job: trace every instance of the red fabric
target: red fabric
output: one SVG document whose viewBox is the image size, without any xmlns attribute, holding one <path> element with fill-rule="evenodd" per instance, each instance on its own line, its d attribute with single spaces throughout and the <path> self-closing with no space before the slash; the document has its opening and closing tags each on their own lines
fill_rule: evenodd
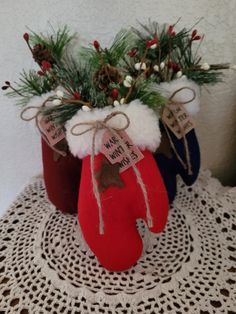
<svg viewBox="0 0 236 314">
<path fill-rule="evenodd" d="M 42 150 L 43 166 L 45 185 L 49 200 L 60 210 L 64 212 L 71 213 L 77 212 L 77 208 L 78 192 L 81 174 L 82 161 L 74 157 L 70 153 L 65 157 L 61 157 L 56 162 L 54 159 L 54 153 L 52 149 L 48 146 L 46 142 L 42 138 Z"/>
<path fill-rule="evenodd" d="M 121 177 L 125 184 L 125 188 L 110 187 L 100 194 L 103 212 L 104 228 L 104 235 L 99 234 L 99 215 L 98 208 L 94 194 L 91 179 L 90 155 L 83 159 L 81 180 L 78 204 L 78 215 L 81 228 L 85 239 L 91 249 L 97 257 L 101 264 L 110 271 L 120 271 L 128 269 L 137 262 L 142 253 L 143 246 L 142 241 L 136 226 L 136 220 L 140 218 L 146 220 L 146 210 L 144 198 L 140 187 L 137 182 L 136 176 L 132 168 L 121 173 Z M 158 168 L 152 154 L 147 151 L 143 151 L 144 158 L 135 165 L 139 170 L 147 190 L 149 202 L 153 219 L 153 226 L 149 231 L 157 233 L 162 231 L 166 224 L 168 213 L 168 199 L 166 190 Z M 100 154 L 95 157 L 95 168 L 97 172 L 99 168 L 104 155 Z"/>
</svg>

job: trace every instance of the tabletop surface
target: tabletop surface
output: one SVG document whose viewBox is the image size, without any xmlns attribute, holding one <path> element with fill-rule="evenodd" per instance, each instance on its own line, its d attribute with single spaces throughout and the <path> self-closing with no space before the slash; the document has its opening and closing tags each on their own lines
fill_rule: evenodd
<svg viewBox="0 0 236 314">
<path fill-rule="evenodd" d="M 186 187 L 179 179 L 177 197 L 169 212 L 168 223 L 163 233 L 156 235 L 149 232 L 141 220 L 137 224 L 144 243 L 144 249 L 142 257 L 134 267 L 127 271 L 118 273 L 106 271 L 98 262 L 83 240 L 76 216 L 63 214 L 54 208 L 47 199 L 42 179 L 34 180 L 18 197 L 0 221 L 0 307 L 0 314 L 7 313 L 67 313 L 103 313 L 107 314 L 120 313 L 180 313 L 207 314 L 215 313 L 236 314 L 236 188 L 225 188 L 205 170 L 193 187 Z"/>
</svg>

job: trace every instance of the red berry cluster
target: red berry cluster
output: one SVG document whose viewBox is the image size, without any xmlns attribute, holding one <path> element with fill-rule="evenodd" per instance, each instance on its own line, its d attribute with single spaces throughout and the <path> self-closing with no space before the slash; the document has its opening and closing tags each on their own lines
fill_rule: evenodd
<svg viewBox="0 0 236 314">
<path fill-rule="evenodd" d="M 176 31 L 175 33 L 173 25 L 170 25 L 168 28 L 167 33 L 172 37 L 174 37 L 176 35 Z"/>
<path fill-rule="evenodd" d="M 127 54 L 128 56 L 132 58 L 136 56 L 137 54 L 137 49 L 134 48 L 130 50 Z"/>
<path fill-rule="evenodd" d="M 29 34 L 28 33 L 24 33 L 23 37 L 26 42 L 30 41 L 29 40 Z"/>
<path fill-rule="evenodd" d="M 119 93 L 118 89 L 114 88 L 113 88 L 111 92 L 111 96 L 113 99 L 117 99 L 119 94 Z"/>
<path fill-rule="evenodd" d="M 96 39 L 93 43 L 93 45 L 97 52 L 101 51 L 100 50 L 100 44 Z"/>
<path fill-rule="evenodd" d="M 79 91 L 75 91 L 73 95 L 75 97 L 73 98 L 79 100 L 81 97 L 81 95 Z"/>
<path fill-rule="evenodd" d="M 149 48 L 154 45 L 157 45 L 158 43 L 158 39 L 156 38 L 155 38 L 148 40 L 146 43 L 146 47 Z"/>
<path fill-rule="evenodd" d="M 169 68 L 173 70 L 173 72 L 178 73 L 176 72 L 180 71 L 180 69 L 181 69 L 179 65 L 171 61 L 169 61 L 167 65 L 168 65 Z"/>
<path fill-rule="evenodd" d="M 44 76 L 47 71 L 51 71 L 50 70 L 52 67 L 51 63 L 45 60 L 43 62 L 42 60 L 41 66 L 41 70 L 40 70 L 36 73 L 40 76 Z"/>
<path fill-rule="evenodd" d="M 196 41 L 201 39 L 201 36 L 199 35 L 197 30 L 195 28 L 192 32 L 191 37 L 191 41 Z"/>
</svg>

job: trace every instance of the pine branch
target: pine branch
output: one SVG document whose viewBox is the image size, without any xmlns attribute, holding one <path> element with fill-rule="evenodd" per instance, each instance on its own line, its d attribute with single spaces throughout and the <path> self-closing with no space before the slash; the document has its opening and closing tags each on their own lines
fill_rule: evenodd
<svg viewBox="0 0 236 314">
<path fill-rule="evenodd" d="M 97 107 L 106 105 L 105 95 L 102 91 L 98 91 L 95 86 L 93 80 L 93 70 L 90 64 L 84 64 L 78 63 L 73 57 L 69 57 L 63 61 L 63 63 L 58 64 L 54 67 L 54 71 L 60 85 L 64 87 L 67 91 L 68 90 L 70 95 L 74 95 L 74 92 L 79 92 L 82 100 L 88 102 L 92 104 L 92 106 Z"/>
<path fill-rule="evenodd" d="M 164 97 L 158 92 L 152 89 L 151 87 L 154 82 L 154 77 L 149 77 L 151 78 L 147 79 L 138 80 L 133 89 L 131 94 L 129 98 L 129 102 L 133 100 L 138 99 L 150 108 L 157 109 L 159 108 L 166 103 L 166 101 Z"/>
<path fill-rule="evenodd" d="M 159 58 L 162 61 L 166 59 L 167 56 L 170 52 L 170 47 L 175 50 L 175 47 L 179 45 L 179 43 L 182 39 L 188 35 L 188 31 L 185 29 L 183 29 L 174 36 L 170 36 L 167 31 L 168 25 L 166 24 L 160 26 L 157 22 L 153 22 L 149 20 L 149 22 L 147 25 L 141 24 L 141 30 L 139 30 L 132 28 L 133 31 L 136 36 L 136 46 L 138 50 L 141 55 L 143 54 L 146 48 L 146 42 L 151 39 L 157 37 L 159 42 L 159 49 L 149 49 L 147 57 L 149 59 L 156 62 Z M 174 25 L 178 24 L 176 22 Z M 160 51 L 161 55 L 159 56 Z"/>
<path fill-rule="evenodd" d="M 68 97 L 65 104 L 57 105 L 59 106 L 48 107 L 44 109 L 43 114 L 45 116 L 59 124 L 64 125 L 68 120 L 72 118 L 75 113 L 82 108 L 82 104 L 70 102 L 70 99 L 73 99 L 75 92 L 79 92 L 81 101 L 86 102 L 90 104 L 94 107 L 103 107 L 107 105 L 107 98 L 104 92 L 100 91 L 97 91 L 95 85 L 94 87 L 91 71 L 89 66 L 82 65 L 76 62 L 72 57 L 68 57 L 63 63 L 55 64 L 53 71 L 58 83 L 69 92 L 64 97 Z"/>
<path fill-rule="evenodd" d="M 49 33 L 45 34 L 41 33 L 37 34 L 37 33 L 31 30 L 30 43 L 33 45 L 40 44 L 48 48 L 52 53 L 53 58 L 57 60 L 60 60 L 63 56 L 64 51 L 67 46 L 72 40 L 75 36 L 75 34 L 71 35 L 67 26 L 65 26 L 61 29 L 58 29 L 56 32 L 54 29 L 50 24 L 51 30 L 51 34 Z"/>
<path fill-rule="evenodd" d="M 156 77 L 156 82 L 159 83 L 163 81 L 168 81 L 176 78 L 176 72 L 180 70 L 190 79 L 194 80 L 198 85 L 209 84 L 213 84 L 222 81 L 222 72 L 216 72 L 219 70 L 229 68 L 229 65 L 214 65 L 210 67 L 210 70 L 205 70 L 201 69 L 200 64 L 201 58 L 198 54 L 199 48 L 205 36 L 200 36 L 195 33 L 196 41 L 193 35 L 193 27 L 189 29 L 184 28 L 172 36 L 168 31 L 168 25 L 165 24 L 161 26 L 156 22 L 151 22 L 150 19 L 148 25 L 140 24 L 141 30 L 132 28 L 132 30 L 136 36 L 136 42 L 135 47 L 138 52 L 133 62 L 127 58 L 125 61 L 125 67 L 131 72 L 135 62 L 140 62 L 141 58 L 145 51 L 147 41 L 154 38 L 158 38 L 158 44 L 156 49 L 149 49 L 144 62 L 152 69 L 154 65 L 158 65 L 160 69 L 160 63 L 164 61 L 165 68 L 157 73 L 154 73 Z M 169 63 L 173 63 L 177 70 L 169 69 Z M 178 21 L 172 26 L 174 27 Z"/>
<path fill-rule="evenodd" d="M 122 29 L 115 37 L 113 42 L 110 48 L 107 52 L 108 52 L 108 63 L 113 66 L 117 66 L 122 59 L 133 46 L 134 42 L 134 37 L 132 33 L 132 32 Z"/>
<path fill-rule="evenodd" d="M 190 79 L 194 81 L 199 85 L 201 86 L 202 85 L 208 84 L 213 85 L 215 84 L 223 81 L 223 72 L 213 71 L 209 70 L 207 71 L 203 70 L 200 70 L 196 71 L 188 71 L 186 72 L 186 76 Z"/>
<path fill-rule="evenodd" d="M 26 105 L 33 96 L 39 96 L 52 90 L 55 83 L 53 79 L 47 75 L 43 76 L 39 76 L 35 70 L 31 70 L 28 73 L 24 71 L 20 74 L 20 78 L 18 83 L 17 81 L 15 84 L 14 90 L 11 91 L 6 94 L 7 96 L 12 97 L 17 99 L 16 102 L 17 105 Z"/>
<path fill-rule="evenodd" d="M 134 37 L 132 32 L 122 29 L 115 37 L 112 44 L 110 48 L 100 49 L 99 53 L 97 50 L 91 47 L 85 47 L 81 48 L 80 54 L 80 58 L 84 60 L 84 62 L 88 63 L 94 72 L 103 65 L 106 64 L 116 67 L 129 50 L 130 50 L 134 43 Z"/>
<path fill-rule="evenodd" d="M 85 105 L 95 108 L 102 108 L 113 104 L 114 100 L 122 102 L 129 102 L 137 98 L 148 106 L 157 110 L 164 105 L 166 101 L 155 89 L 153 83 L 158 84 L 164 81 L 172 80 L 178 77 L 177 73 L 183 74 L 200 85 L 207 84 L 213 84 L 222 81 L 223 74 L 221 70 L 228 69 L 231 65 L 225 64 L 201 65 L 201 58 L 198 54 L 199 48 L 203 40 L 203 36 L 199 36 L 195 30 L 183 28 L 178 32 L 172 31 L 178 21 L 170 27 L 167 23 L 163 25 L 150 21 L 147 25 L 140 24 L 140 29 L 122 30 L 116 35 L 110 48 L 102 48 L 98 42 L 94 41 L 94 47 L 81 48 L 79 61 L 66 53 L 66 49 L 74 36 L 70 34 L 67 26 L 55 31 L 51 26 L 52 34 L 46 34 L 31 32 L 30 36 L 26 33 L 25 39 L 36 61 L 42 70 L 37 73 L 34 69 L 28 72 L 23 71 L 15 87 L 10 82 L 6 81 L 3 90 L 12 89 L 6 95 L 17 98 L 17 104 L 26 105 L 33 96 L 39 96 L 52 90 L 61 85 L 66 91 L 62 97 L 58 97 L 60 105 L 44 108 L 43 114 L 62 126 L 70 119 Z M 131 76 L 130 88 L 124 81 L 127 75 Z M 32 45 L 40 45 L 36 47 L 29 46 L 29 40 Z M 44 59 L 49 54 L 48 60 Z M 148 45 L 154 40 L 154 44 Z"/>
<path fill-rule="evenodd" d="M 77 104 L 64 104 L 66 105 L 61 105 L 50 107 L 45 107 L 45 108 L 42 112 L 43 116 L 50 118 L 48 119 L 60 125 L 63 125 L 74 116 L 81 107 L 81 105 Z"/>
</svg>

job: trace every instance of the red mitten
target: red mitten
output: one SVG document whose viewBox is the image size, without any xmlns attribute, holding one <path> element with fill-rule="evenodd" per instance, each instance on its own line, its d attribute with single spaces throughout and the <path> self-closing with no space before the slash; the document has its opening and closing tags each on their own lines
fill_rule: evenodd
<svg viewBox="0 0 236 314">
<path fill-rule="evenodd" d="M 78 213 L 80 225 L 85 239 L 91 249 L 97 257 L 101 264 L 110 271 L 117 271 L 126 270 L 136 263 L 142 253 L 142 241 L 136 226 L 136 220 L 140 218 L 145 220 L 148 224 L 147 218 L 150 214 L 149 227 L 150 232 L 161 232 L 164 228 L 167 220 L 168 210 L 168 200 L 167 193 L 155 161 L 151 152 L 155 150 L 160 142 L 160 133 L 158 123 L 158 119 L 153 111 L 138 101 L 135 101 L 127 105 L 123 105 L 118 108 L 112 108 L 96 109 L 89 112 L 85 112 L 79 111 L 77 115 L 67 124 L 67 139 L 72 153 L 83 159 L 82 171 L 78 205 Z M 143 184 L 147 198 L 146 202 L 144 192 L 137 178 L 137 172 L 131 167 L 119 174 L 118 172 L 114 175 L 118 178 L 113 182 L 116 186 L 110 186 L 100 193 L 100 198 L 102 214 L 103 215 L 99 216 L 99 210 L 98 201 L 95 195 L 92 177 L 93 171 L 97 174 L 101 173 L 104 161 L 104 155 L 100 153 L 102 142 L 102 137 L 105 131 L 104 129 L 98 130 L 95 139 L 95 147 L 94 168 L 91 169 L 92 139 L 94 129 L 78 136 L 71 135 L 70 130 L 77 123 L 81 123 L 104 120 L 112 111 L 120 111 L 126 114 L 130 121 L 129 127 L 125 130 L 135 145 L 139 147 L 142 151 L 144 158 L 136 163 L 136 168 Z M 124 124 L 124 116 L 118 114 L 107 122 L 111 128 L 121 128 Z M 89 128 L 89 126 L 80 125 L 80 133 Z M 101 223 L 104 224 L 103 234 L 101 234 Z M 95 184 L 100 184 L 99 177 Z"/>
</svg>

